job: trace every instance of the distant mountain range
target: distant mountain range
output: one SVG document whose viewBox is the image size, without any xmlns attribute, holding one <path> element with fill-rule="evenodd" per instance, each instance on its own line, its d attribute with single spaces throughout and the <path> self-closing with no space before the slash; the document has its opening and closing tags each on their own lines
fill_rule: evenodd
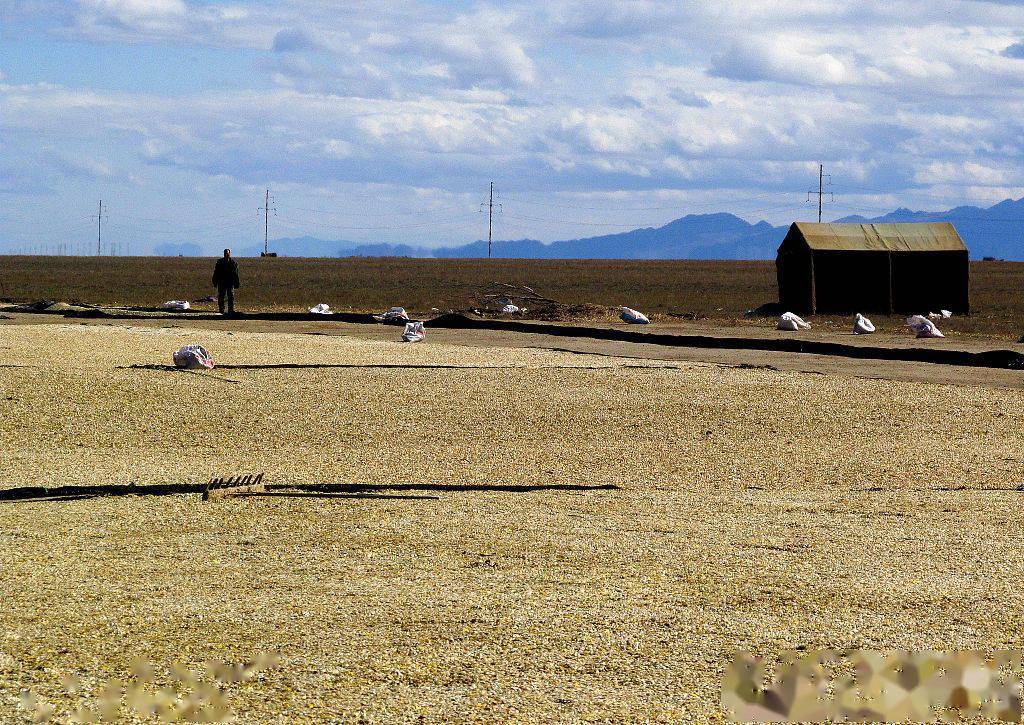
<svg viewBox="0 0 1024 725">
<path fill-rule="evenodd" d="M 595 259 L 773 259 L 789 225 L 775 227 L 764 221 L 750 223 L 729 212 L 684 216 L 657 228 L 647 227 L 619 233 L 547 243 L 532 239 L 494 241 L 493 256 L 498 258 Z M 973 260 L 987 257 L 1024 261 L 1024 203 L 1023 199 L 1005 200 L 987 208 L 963 206 L 940 212 L 913 211 L 904 207 L 878 217 L 849 216 L 835 221 L 858 223 L 921 222 L 952 222 L 968 246 Z M 486 241 L 476 241 L 465 245 L 431 248 L 400 244 L 376 243 L 370 244 L 344 240 L 328 240 L 305 236 L 270 240 L 270 249 L 283 257 L 416 257 L 461 258 L 487 257 Z M 212 245 L 191 241 L 162 243 L 152 249 L 157 256 L 197 256 L 221 253 Z M 263 248 L 262 244 L 235 248 L 236 255 L 257 257 Z M 15 253 L 20 249 L 13 243 L 0 241 L 0 252 Z"/>
<path fill-rule="evenodd" d="M 531 239 L 494 241 L 491 255 L 500 258 L 614 258 L 637 259 L 704 258 L 742 259 L 772 256 L 787 228 L 772 226 L 766 222 L 751 224 L 730 213 L 685 216 L 658 228 L 645 228 L 603 236 L 546 243 Z M 364 244 L 347 241 L 326 241 L 311 237 L 273 239 L 269 247 L 282 256 L 388 256 L 466 258 L 487 257 L 487 242 L 479 241 L 457 247 L 423 248 L 406 245 Z M 242 253 L 258 255 L 262 248 L 245 248 Z"/>
<path fill-rule="evenodd" d="M 730 213 L 686 215 L 661 227 L 636 229 L 628 232 L 546 243 L 531 239 L 496 241 L 491 254 L 499 258 L 539 258 L 554 259 L 577 258 L 658 259 L 772 259 L 789 226 L 771 226 L 765 221 L 750 223 Z M 1024 259 L 1024 199 L 1003 201 L 989 208 L 962 206 L 942 212 L 921 212 L 902 208 L 878 217 L 851 216 L 835 221 L 859 223 L 950 221 L 954 224 L 970 249 L 972 258 L 992 257 L 1015 260 Z M 426 248 L 406 245 L 366 244 L 343 240 L 324 240 L 307 236 L 271 240 L 271 249 L 282 256 L 322 257 L 377 256 L 464 258 L 487 256 L 487 244 L 483 240 L 456 247 Z M 243 255 L 259 255 L 261 246 L 241 249 Z M 180 245 L 179 253 L 195 253 L 194 245 Z"/>
</svg>

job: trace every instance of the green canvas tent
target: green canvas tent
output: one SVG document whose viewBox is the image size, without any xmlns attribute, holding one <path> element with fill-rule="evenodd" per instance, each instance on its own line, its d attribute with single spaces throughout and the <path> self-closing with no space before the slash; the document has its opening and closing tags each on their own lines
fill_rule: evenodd
<svg viewBox="0 0 1024 725">
<path fill-rule="evenodd" d="M 797 222 L 792 224 L 778 251 L 776 262 L 780 303 L 785 309 L 802 314 L 867 312 L 902 313 L 925 313 L 945 309 L 961 314 L 969 313 L 969 279 L 968 250 L 951 223 L 850 224 Z"/>
</svg>

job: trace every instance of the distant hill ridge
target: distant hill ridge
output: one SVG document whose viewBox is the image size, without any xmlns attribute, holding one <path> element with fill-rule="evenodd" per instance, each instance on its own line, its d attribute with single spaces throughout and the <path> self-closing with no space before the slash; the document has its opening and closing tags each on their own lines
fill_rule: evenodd
<svg viewBox="0 0 1024 725">
<path fill-rule="evenodd" d="M 595 259 L 772 259 L 789 226 L 774 226 L 764 221 L 750 223 L 730 213 L 685 215 L 661 227 L 650 227 L 612 234 L 546 243 L 531 239 L 496 241 L 491 255 L 498 258 Z M 903 207 L 879 217 L 849 216 L 835 221 L 854 223 L 926 222 L 947 221 L 954 224 L 976 260 L 986 256 L 1015 260 L 1024 259 L 1024 201 L 1005 200 L 988 208 L 962 206 L 942 212 L 913 211 Z M 458 258 L 487 257 L 487 242 L 482 240 L 455 247 L 426 248 L 407 245 L 365 244 L 343 240 L 330 241 L 307 236 L 272 240 L 271 249 L 284 256 L 328 257 L 347 256 L 392 256 Z M 250 247 L 243 250 L 244 254 L 258 254 L 262 247 Z"/>
</svg>

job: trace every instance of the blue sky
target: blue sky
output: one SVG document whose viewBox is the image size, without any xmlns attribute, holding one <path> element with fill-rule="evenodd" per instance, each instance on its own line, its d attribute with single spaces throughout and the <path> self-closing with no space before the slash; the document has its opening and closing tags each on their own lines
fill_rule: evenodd
<svg viewBox="0 0 1024 725">
<path fill-rule="evenodd" d="M 325 0 L 0 0 L 0 246 L 79 249 L 94 243 L 96 202 L 107 205 L 107 240 L 138 253 L 164 242 L 197 242 L 207 247 L 255 245 L 262 237 L 261 197 L 268 186 L 276 199 L 270 234 L 434 245 L 470 242 L 486 233 L 479 207 L 493 178 L 504 210 L 495 223 L 498 238 L 565 239 L 660 224 L 684 214 L 723 210 L 779 224 L 814 215 L 806 193 L 816 182 L 819 161 L 831 172 L 836 201 L 828 215 L 881 213 L 899 206 L 931 210 L 1024 196 L 1022 153 L 1024 9 L 1018 2 L 830 1 L 547 0 L 543 2 L 329 2 Z"/>
</svg>

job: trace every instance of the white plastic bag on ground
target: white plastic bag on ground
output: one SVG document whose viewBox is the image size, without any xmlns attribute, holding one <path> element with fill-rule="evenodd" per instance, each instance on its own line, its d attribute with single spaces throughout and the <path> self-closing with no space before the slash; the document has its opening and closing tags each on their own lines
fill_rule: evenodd
<svg viewBox="0 0 1024 725">
<path fill-rule="evenodd" d="M 183 300 L 172 300 L 164 302 L 162 309 L 176 311 L 185 311 L 190 309 L 190 302 Z"/>
<path fill-rule="evenodd" d="M 510 303 L 503 305 L 502 310 L 503 313 L 513 314 L 520 313 L 522 310 L 517 306 L 513 304 Z"/>
<path fill-rule="evenodd" d="M 921 315 L 915 315 L 907 318 L 906 325 L 913 330 L 918 338 L 942 338 L 944 336 L 931 320 Z"/>
<path fill-rule="evenodd" d="M 175 365 L 180 368 L 193 369 L 210 369 L 214 367 L 214 362 L 212 357 L 208 351 L 203 347 L 199 345 L 189 345 L 181 348 L 173 354 L 173 361 Z"/>
<path fill-rule="evenodd" d="M 858 335 L 861 334 L 869 334 L 874 333 L 876 329 L 872 322 L 866 317 L 859 313 L 855 315 L 853 333 Z"/>
<path fill-rule="evenodd" d="M 410 319 L 403 307 L 392 307 L 386 312 L 378 315 L 374 315 L 375 318 L 382 321 L 405 320 Z"/>
<path fill-rule="evenodd" d="M 333 314 L 329 307 L 326 303 L 319 303 L 313 307 L 309 308 L 309 313 L 314 314 L 324 315 L 328 315 Z"/>
<path fill-rule="evenodd" d="M 627 323 L 634 324 L 649 324 L 650 321 L 648 317 L 639 311 L 626 307 L 620 307 L 621 314 L 620 319 Z"/>
<path fill-rule="evenodd" d="M 779 318 L 777 326 L 777 330 L 792 331 L 796 331 L 810 328 L 810 324 L 794 313 L 790 312 L 784 312 Z"/>
<path fill-rule="evenodd" d="M 418 322 L 410 322 L 406 324 L 404 332 L 402 336 L 403 341 L 408 342 L 415 342 L 422 341 L 425 336 L 425 330 L 422 322 L 416 321 Z"/>
</svg>

